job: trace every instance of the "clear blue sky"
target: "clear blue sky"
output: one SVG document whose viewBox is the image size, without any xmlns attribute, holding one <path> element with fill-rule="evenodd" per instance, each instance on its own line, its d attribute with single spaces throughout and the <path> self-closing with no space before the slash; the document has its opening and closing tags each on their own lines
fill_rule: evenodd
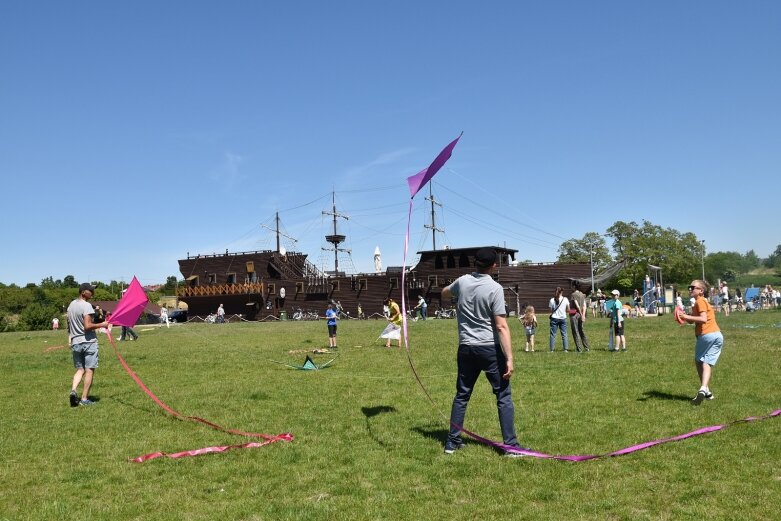
<svg viewBox="0 0 781 521">
<path fill-rule="evenodd" d="M 332 269 L 332 254 L 321 252 L 331 222 L 320 213 L 330 209 L 330 192 L 335 189 L 338 210 L 351 218 L 340 225 L 357 270 L 371 271 L 374 248 L 380 246 L 384 265 L 401 265 L 408 196 L 405 178 L 428 165 L 444 145 L 465 131 L 450 161 L 435 179 L 433 195 L 445 205 L 436 223 L 447 231 L 437 242 L 457 247 L 499 243 L 519 250 L 519 259 L 554 261 L 561 241 L 591 232 L 602 233 L 617 220 L 645 220 L 704 238 L 708 251 L 753 251 L 765 258 L 781 241 L 781 1 L 538 2 L 410 1 L 387 2 L 155 1 L 30 1 L 0 2 L 0 172 L 2 176 L 0 282 L 21 284 L 72 275 L 78 280 L 129 280 L 134 274 L 146 285 L 179 274 L 176 260 L 190 254 L 274 248 L 268 230 L 278 209 L 286 232 L 300 241 L 286 248 L 306 252 L 314 263 Z M 411 250 L 431 249 L 431 233 L 423 229 L 429 213 L 421 193 L 413 216 Z"/>
</svg>

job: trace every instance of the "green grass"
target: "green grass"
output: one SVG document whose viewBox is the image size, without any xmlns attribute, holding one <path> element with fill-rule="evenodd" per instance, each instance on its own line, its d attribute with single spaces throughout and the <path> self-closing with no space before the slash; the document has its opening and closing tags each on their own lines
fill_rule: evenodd
<svg viewBox="0 0 781 521">
<path fill-rule="evenodd" d="M 0 403 L 0 520 L 132 520 L 509 519 L 775 519 L 781 509 L 781 418 L 736 425 L 723 431 L 622 456 L 579 463 L 524 458 L 504 459 L 489 448 L 473 442 L 451 457 L 441 453 L 447 426 L 438 412 L 448 412 L 455 384 L 455 321 L 430 321 L 410 324 L 412 358 L 436 404 L 432 406 L 415 382 L 403 350 L 386 350 L 376 338 L 384 322 L 340 322 L 340 356 L 332 367 L 321 371 L 298 371 L 270 363 L 269 359 L 301 364 L 306 355 L 287 351 L 327 346 L 325 323 L 190 324 L 164 329 L 139 327 L 140 341 L 118 344 L 128 363 L 160 398 L 182 414 L 199 416 L 231 428 L 275 434 L 291 432 L 295 441 L 192 458 L 131 463 L 127 459 L 156 451 L 170 452 L 249 441 L 191 422 L 173 419 L 154 404 L 125 373 L 102 336 L 100 366 L 93 389 L 98 405 L 71 409 L 66 401 L 73 370 L 68 349 L 44 350 L 66 342 L 64 332 L 0 333 L 3 399 Z M 606 353 L 607 321 L 599 319 L 586 322 L 594 352 L 584 355 L 546 352 L 547 337 L 540 329 L 537 354 L 522 353 L 520 324 L 513 319 L 517 374 L 512 378 L 520 442 L 542 452 L 561 454 L 601 454 L 640 442 L 769 412 L 781 407 L 778 370 L 781 351 L 781 312 L 768 311 L 718 318 L 727 342 L 711 387 L 717 399 L 694 408 L 687 401 L 698 389 L 692 359 L 693 329 L 677 327 L 670 316 L 627 321 L 628 353 Z M 493 396 L 482 379 L 470 403 L 465 427 L 487 437 L 500 438 Z"/>
</svg>

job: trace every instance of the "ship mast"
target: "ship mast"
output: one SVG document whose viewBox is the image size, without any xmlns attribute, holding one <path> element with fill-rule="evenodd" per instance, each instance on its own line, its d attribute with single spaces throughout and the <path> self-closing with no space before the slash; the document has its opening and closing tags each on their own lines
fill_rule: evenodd
<svg viewBox="0 0 781 521">
<path fill-rule="evenodd" d="M 334 274 L 337 275 L 339 271 L 338 256 L 338 252 L 345 252 L 350 254 L 352 250 L 339 248 L 339 244 L 345 241 L 346 236 L 337 233 L 337 218 L 341 218 L 348 220 L 349 216 L 337 213 L 335 202 L 335 192 L 332 192 L 332 212 L 323 211 L 322 214 L 332 216 L 333 220 L 333 234 L 325 236 L 326 241 L 334 245 L 332 248 L 327 248 L 323 247 L 322 250 L 334 252 Z"/>
<path fill-rule="evenodd" d="M 429 196 L 424 199 L 431 202 L 431 225 L 425 225 L 424 223 L 424 228 L 431 229 L 432 231 L 432 249 L 435 250 L 437 249 L 436 244 L 436 232 L 444 233 L 445 230 L 436 227 L 435 218 L 435 206 L 442 206 L 442 204 L 433 198 L 432 186 L 432 182 L 429 180 Z"/>
<path fill-rule="evenodd" d="M 275 229 L 270 228 L 264 224 L 261 224 L 261 227 L 265 228 L 271 231 L 275 232 L 276 242 L 276 252 L 281 254 L 280 236 L 284 237 L 296 244 L 298 240 L 280 231 L 280 221 L 278 211 L 275 214 Z"/>
</svg>

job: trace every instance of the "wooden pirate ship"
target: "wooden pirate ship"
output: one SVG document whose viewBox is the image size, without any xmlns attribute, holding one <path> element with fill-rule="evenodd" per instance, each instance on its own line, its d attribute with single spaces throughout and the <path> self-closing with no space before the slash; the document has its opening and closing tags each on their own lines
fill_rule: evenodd
<svg viewBox="0 0 781 521">
<path fill-rule="evenodd" d="M 280 247 L 279 218 L 277 214 L 276 250 L 267 250 L 205 255 L 189 255 L 177 262 L 186 284 L 178 289 L 178 298 L 187 303 L 190 317 L 212 315 L 222 303 L 227 316 L 239 315 L 248 320 L 263 320 L 270 317 L 282 319 L 292 318 L 298 310 L 315 310 L 322 316 L 329 302 L 339 303 L 343 312 L 353 318 L 359 318 L 359 305 L 364 317 L 381 316 L 384 302 L 390 297 L 401 304 L 402 292 L 409 308 L 414 306 L 421 294 L 428 304 L 428 314 L 433 317 L 438 309 L 450 309 L 453 303 L 442 299 L 441 290 L 458 277 L 474 270 L 474 255 L 482 246 L 437 249 L 435 235 L 432 250 L 419 251 L 420 258 L 416 265 L 408 268 L 402 286 L 402 267 L 389 267 L 380 272 L 347 274 L 339 270 L 338 259 L 345 236 L 337 233 L 336 220 L 339 216 L 334 205 L 332 215 L 334 220 L 333 233 L 325 237 L 334 252 L 334 272 L 325 272 L 314 265 L 305 253 L 288 251 Z M 568 290 L 576 279 L 586 279 L 592 275 L 589 263 L 569 264 L 549 263 L 517 265 L 514 261 L 517 250 L 504 247 L 494 247 L 498 254 L 497 269 L 493 276 L 504 287 L 508 313 L 518 313 L 528 304 L 545 311 L 557 285 Z M 432 211 L 432 233 L 439 231 L 434 224 Z"/>
</svg>

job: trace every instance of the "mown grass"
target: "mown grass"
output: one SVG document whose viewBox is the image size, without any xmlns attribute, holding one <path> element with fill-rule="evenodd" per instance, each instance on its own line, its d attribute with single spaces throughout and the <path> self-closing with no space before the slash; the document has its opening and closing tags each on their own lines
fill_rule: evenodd
<svg viewBox="0 0 781 521">
<path fill-rule="evenodd" d="M 208 446 L 243 443 L 248 440 L 170 417 L 154 404 L 125 373 L 104 338 L 93 395 L 100 401 L 94 407 L 70 409 L 66 402 L 72 371 L 68 349 L 45 350 L 66 343 L 63 332 L 8 333 L 0 335 L 3 399 L 0 403 L 0 519 L 172 520 L 177 519 L 304 520 L 351 519 L 776 519 L 781 506 L 781 418 L 737 425 L 726 430 L 624 456 L 580 463 L 502 458 L 489 448 L 473 442 L 451 457 L 441 453 L 447 426 L 439 412 L 448 413 L 455 382 L 455 321 L 430 321 L 410 324 L 412 357 L 435 405 L 425 397 L 412 376 L 404 351 L 384 348 L 376 338 L 385 323 L 375 321 L 339 323 L 339 359 L 323 371 L 297 371 L 268 361 L 303 362 L 305 355 L 288 352 L 327 346 L 325 323 L 186 324 L 169 329 L 139 327 L 140 341 L 118 344 L 129 364 L 161 399 L 183 414 L 200 416 L 227 427 L 273 434 L 292 432 L 294 442 L 178 460 L 160 459 L 137 465 L 127 459 L 156 451 L 172 452 Z M 607 353 L 607 321 L 589 320 L 586 327 L 595 350 L 585 355 L 545 352 L 546 334 L 538 335 L 540 352 L 521 353 L 521 327 L 512 321 L 516 353 L 514 393 L 520 442 L 539 451 L 560 454 L 601 454 L 637 443 L 768 412 L 781 407 L 778 372 L 781 349 L 781 312 L 769 311 L 718 318 L 727 341 L 711 387 L 717 398 L 696 408 L 687 403 L 698 387 L 692 360 L 693 332 L 665 317 L 629 320 L 627 327 L 629 353 Z M 492 393 L 482 380 L 470 403 L 466 427 L 488 437 L 500 438 Z"/>
</svg>

